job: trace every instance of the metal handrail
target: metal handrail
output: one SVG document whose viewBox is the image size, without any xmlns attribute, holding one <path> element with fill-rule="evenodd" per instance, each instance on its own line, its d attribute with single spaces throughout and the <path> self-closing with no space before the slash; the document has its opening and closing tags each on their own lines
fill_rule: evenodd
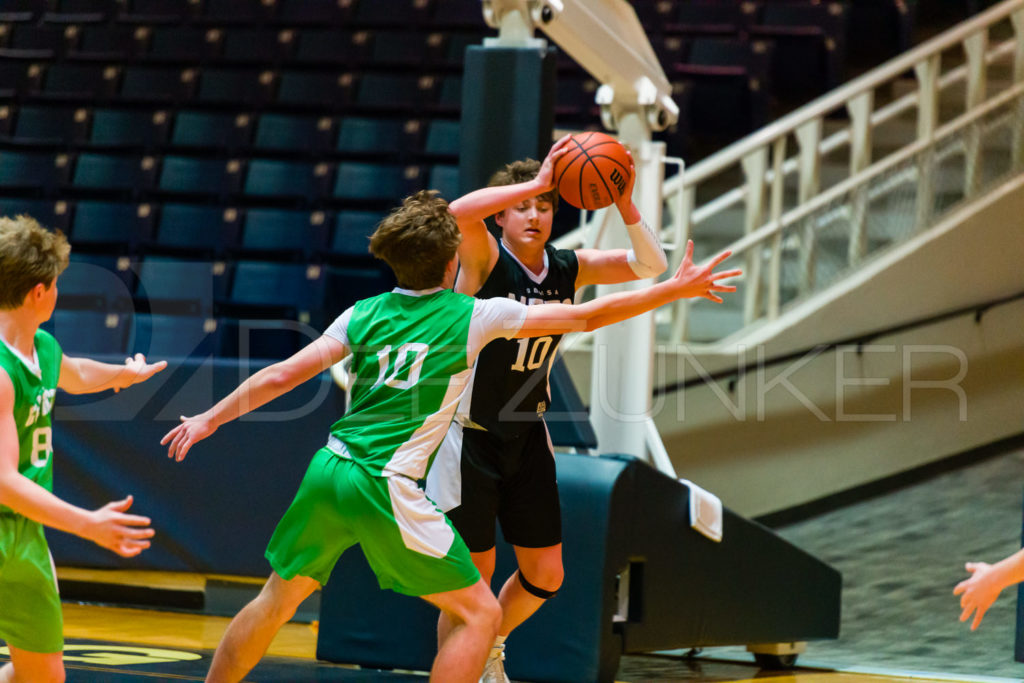
<svg viewBox="0 0 1024 683">
<path fill-rule="evenodd" d="M 1009 16 L 1015 11 L 1024 9 L 1024 0 L 1007 0 L 965 22 L 842 86 L 719 152 L 689 167 L 681 179 L 671 179 L 666 182 L 666 192 L 675 189 L 671 183 L 693 186 L 738 163 L 749 154 L 769 144 L 779 137 L 790 134 L 800 127 L 844 105 L 852 99 L 902 75 L 923 61 L 961 43 L 972 35 Z"/>
</svg>

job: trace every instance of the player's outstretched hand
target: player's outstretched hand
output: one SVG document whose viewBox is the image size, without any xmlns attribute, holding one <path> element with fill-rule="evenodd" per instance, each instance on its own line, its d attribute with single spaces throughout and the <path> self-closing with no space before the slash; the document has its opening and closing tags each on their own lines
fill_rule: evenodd
<svg viewBox="0 0 1024 683">
<path fill-rule="evenodd" d="M 181 423 L 170 431 L 161 439 L 160 444 L 165 445 L 169 444 L 168 457 L 180 462 L 184 460 L 192 445 L 206 438 L 215 432 L 217 428 L 209 418 L 204 415 L 190 417 L 180 416 Z"/>
<path fill-rule="evenodd" d="M 735 269 L 716 273 L 712 270 L 729 257 L 733 252 L 725 251 L 719 254 L 706 265 L 698 266 L 693 263 L 692 258 L 694 248 L 693 241 L 689 239 L 683 260 L 672 279 L 680 289 L 679 298 L 702 297 L 717 303 L 722 303 L 722 299 L 714 293 L 719 292 L 736 292 L 736 286 L 722 285 L 716 281 L 742 275 L 743 270 Z"/>
<path fill-rule="evenodd" d="M 97 544 L 124 557 L 133 557 L 152 545 L 150 540 L 156 532 L 150 527 L 151 520 L 147 517 L 125 513 L 133 504 L 133 498 L 130 494 L 124 499 L 112 502 L 92 512 L 90 522 L 82 535 Z"/>
<path fill-rule="evenodd" d="M 556 182 L 554 176 L 554 170 L 556 161 L 567 153 L 570 149 L 568 144 L 572 135 L 565 135 L 553 145 L 541 165 L 535 178 L 535 182 L 543 188 L 540 193 L 547 192 L 555 188 Z"/>
<path fill-rule="evenodd" d="M 127 382 L 122 387 L 114 387 L 115 393 L 122 388 L 143 382 L 167 367 L 167 361 L 160 361 L 156 363 L 147 363 L 144 355 L 138 352 L 135 356 L 127 358 L 125 362 L 126 369 L 121 376 L 127 378 Z"/>
<path fill-rule="evenodd" d="M 970 627 L 972 631 L 977 629 L 987 611 L 997 598 L 1005 584 L 993 566 L 982 562 L 968 562 L 964 566 L 971 576 L 957 584 L 952 594 L 961 596 L 960 603 L 962 610 L 959 621 L 966 622 L 974 612 L 974 619 Z"/>
</svg>

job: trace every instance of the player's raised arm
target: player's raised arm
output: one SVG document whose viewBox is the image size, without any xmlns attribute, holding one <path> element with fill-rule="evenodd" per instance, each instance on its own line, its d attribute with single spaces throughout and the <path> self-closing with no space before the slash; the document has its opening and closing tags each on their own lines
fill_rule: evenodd
<svg viewBox="0 0 1024 683">
<path fill-rule="evenodd" d="M 632 197 L 636 176 L 632 155 L 627 151 L 629 162 L 629 174 L 625 189 L 615 204 L 625 225 L 631 249 L 577 249 L 576 253 L 579 263 L 579 271 L 576 283 L 577 289 L 592 284 L 614 284 L 655 277 L 663 273 L 668 268 L 668 260 L 656 230 L 648 224 L 634 203 Z"/>
<path fill-rule="evenodd" d="M 470 193 L 450 203 L 449 210 L 456 219 L 462 238 L 458 251 L 460 270 L 456 291 L 472 295 L 476 293 L 486 280 L 498 259 L 498 248 L 496 240 L 487 229 L 485 219 L 538 195 L 551 191 L 554 186 L 554 165 L 556 160 L 567 152 L 569 136 L 565 136 L 553 145 L 534 178 L 525 182 L 483 188 Z"/>
<path fill-rule="evenodd" d="M 17 513 L 44 525 L 83 537 L 122 556 L 131 557 L 149 547 L 154 531 L 148 527 L 151 522 L 147 517 L 125 514 L 133 501 L 130 496 L 121 501 L 113 502 L 97 510 L 89 511 L 66 502 L 19 472 L 19 445 L 16 424 L 14 420 L 14 388 L 6 372 L 0 370 L 0 504 L 9 507 Z"/>
<path fill-rule="evenodd" d="M 730 256 L 731 252 L 722 252 L 706 265 L 698 266 L 692 262 L 693 244 L 690 240 L 682 263 L 672 278 L 643 289 L 611 294 L 579 305 L 553 304 L 529 307 L 524 323 L 516 337 L 530 337 L 560 334 L 575 331 L 591 331 L 641 314 L 678 299 L 701 297 L 719 303 L 723 301 L 716 293 L 736 291 L 734 286 L 719 284 L 719 280 L 731 278 L 742 274 L 742 270 L 736 269 L 716 273 L 712 270 Z"/>
<path fill-rule="evenodd" d="M 126 359 L 123 365 L 105 363 L 86 358 L 77 358 L 63 355 L 61 361 L 61 370 L 58 385 L 61 389 L 73 394 L 95 393 L 111 389 L 115 391 L 143 382 L 167 367 L 167 362 L 148 363 L 142 353 Z"/>
<path fill-rule="evenodd" d="M 167 455 L 181 462 L 195 443 L 213 434 L 220 426 L 256 409 L 311 379 L 343 359 L 349 350 L 335 338 L 323 335 L 289 358 L 262 369 L 250 377 L 231 393 L 205 412 L 191 417 L 181 417 L 182 422 L 163 437 L 159 444 L 169 446 Z"/>
</svg>

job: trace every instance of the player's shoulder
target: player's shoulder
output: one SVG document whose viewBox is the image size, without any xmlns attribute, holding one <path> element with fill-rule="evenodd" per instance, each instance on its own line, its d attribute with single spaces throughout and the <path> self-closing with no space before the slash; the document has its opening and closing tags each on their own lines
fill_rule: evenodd
<svg viewBox="0 0 1024 683">
<path fill-rule="evenodd" d="M 545 247 L 550 264 L 554 264 L 557 267 L 565 267 L 574 268 L 578 267 L 578 256 L 575 250 L 569 249 L 559 249 L 549 242 Z"/>
</svg>

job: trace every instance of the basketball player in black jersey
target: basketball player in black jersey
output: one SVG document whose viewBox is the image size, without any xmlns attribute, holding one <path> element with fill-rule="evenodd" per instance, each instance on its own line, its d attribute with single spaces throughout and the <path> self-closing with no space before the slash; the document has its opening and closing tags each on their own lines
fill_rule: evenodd
<svg viewBox="0 0 1024 683">
<path fill-rule="evenodd" d="M 504 617 L 482 681 L 508 682 L 503 666 L 505 637 L 558 591 L 563 579 L 560 511 L 553 452 L 543 416 L 549 404 L 548 373 L 561 337 L 554 335 L 525 340 L 498 340 L 487 345 L 479 355 L 472 384 L 427 477 L 427 494 L 444 510 L 466 542 L 484 581 L 490 581 L 495 567 L 495 519 L 500 521 L 504 538 L 514 547 L 519 568 L 499 592 Z M 632 201 L 633 172 L 617 207 L 627 227 L 632 249 L 594 250 L 560 250 L 548 244 L 558 199 L 553 180 L 553 161 L 565 153 L 566 137 L 553 146 L 542 164 L 530 159 L 510 164 L 493 177 L 489 187 L 471 193 L 449 204 L 463 236 L 458 252 L 461 266 L 455 291 L 479 297 L 508 297 L 531 305 L 553 302 L 572 303 L 577 289 L 590 284 L 611 284 L 655 277 L 667 269 L 667 260 L 656 233 L 647 225 Z M 484 220 L 492 215 L 501 230 L 500 241 L 487 230 Z M 441 641 L 451 626 L 442 614 L 438 628 Z"/>
</svg>

